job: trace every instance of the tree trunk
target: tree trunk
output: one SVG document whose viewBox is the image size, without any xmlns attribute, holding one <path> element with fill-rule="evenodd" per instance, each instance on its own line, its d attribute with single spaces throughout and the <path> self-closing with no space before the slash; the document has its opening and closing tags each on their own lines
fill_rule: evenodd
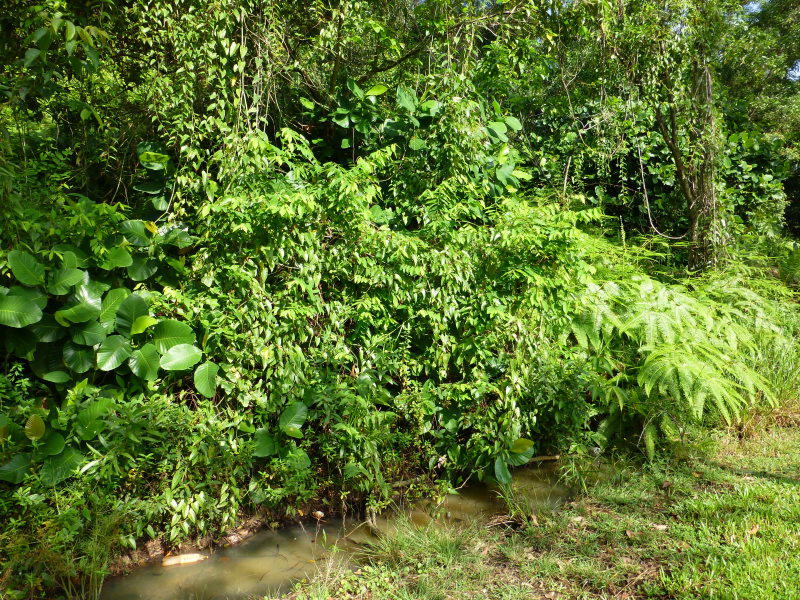
<svg viewBox="0 0 800 600">
<path fill-rule="evenodd" d="M 668 116 L 657 106 L 655 110 L 659 132 L 670 150 L 676 167 L 676 176 L 686 203 L 689 223 L 689 269 L 695 271 L 717 264 L 723 240 L 719 206 L 716 190 L 716 176 L 715 163 L 719 143 L 718 139 L 719 133 L 714 116 L 712 76 L 707 62 L 697 59 L 692 66 L 692 89 L 689 98 L 690 105 L 687 112 L 689 143 L 694 149 L 686 153 L 679 145 L 679 127 L 674 98 L 670 98 Z"/>
</svg>

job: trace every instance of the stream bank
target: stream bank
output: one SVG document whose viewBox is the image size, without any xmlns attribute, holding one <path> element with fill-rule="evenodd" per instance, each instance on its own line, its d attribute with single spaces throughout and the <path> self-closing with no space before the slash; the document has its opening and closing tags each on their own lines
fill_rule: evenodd
<svg viewBox="0 0 800 600">
<path fill-rule="evenodd" d="M 367 549 L 358 570 L 347 570 L 332 563 L 282 597 L 286 600 L 436 600 L 468 598 L 494 600 L 696 599 L 713 597 L 728 600 L 800 600 L 800 427 L 770 426 L 741 441 L 736 431 L 722 437 L 712 449 L 683 460 L 658 459 L 648 466 L 629 458 L 608 463 L 607 476 L 587 483 L 586 492 L 564 504 L 558 511 L 542 511 L 521 528 L 477 527 L 456 530 L 405 527 L 395 536 Z"/>
<path fill-rule="evenodd" d="M 243 600 L 251 597 L 288 591 L 297 580 L 317 574 L 333 555 L 340 564 L 353 565 L 357 555 L 381 540 L 394 538 L 409 522 L 421 528 L 463 528 L 476 524 L 506 522 L 508 509 L 498 488 L 475 483 L 447 496 L 439 503 L 424 501 L 404 510 L 389 511 L 377 516 L 372 523 L 345 522 L 341 519 L 322 518 L 314 522 L 253 532 L 260 522 L 254 521 L 234 536 L 241 542 L 212 552 L 204 551 L 201 557 L 191 557 L 190 564 L 164 566 L 160 560 L 134 570 L 128 575 L 109 578 L 100 597 L 104 600 Z M 553 464 L 544 467 L 521 469 L 516 472 L 512 489 L 513 496 L 526 502 L 528 512 L 553 509 L 567 497 L 568 490 L 557 483 L 557 472 Z M 197 549 L 186 548 L 187 553 Z"/>
</svg>

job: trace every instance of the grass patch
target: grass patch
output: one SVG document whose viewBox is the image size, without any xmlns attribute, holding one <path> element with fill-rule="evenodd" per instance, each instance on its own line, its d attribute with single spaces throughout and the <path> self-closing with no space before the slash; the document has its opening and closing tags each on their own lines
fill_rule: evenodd
<svg viewBox="0 0 800 600">
<path fill-rule="evenodd" d="M 529 598 L 657 598 L 784 599 L 800 598 L 800 428 L 775 427 L 741 441 L 731 434 L 704 457 L 673 463 L 658 463 L 645 467 L 624 463 L 615 465 L 612 476 L 588 486 L 587 492 L 557 512 L 537 515 L 537 519 L 518 530 L 478 527 L 459 529 L 430 527 L 422 529 L 403 523 L 396 535 L 369 548 L 358 570 L 331 569 L 314 581 L 298 584 L 289 596 L 295 600 L 340 599 L 428 599 L 483 598 L 501 600 Z"/>
</svg>

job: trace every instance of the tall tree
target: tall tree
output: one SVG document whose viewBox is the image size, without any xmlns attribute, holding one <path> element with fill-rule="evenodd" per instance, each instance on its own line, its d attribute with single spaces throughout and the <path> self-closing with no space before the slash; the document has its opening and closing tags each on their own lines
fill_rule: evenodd
<svg viewBox="0 0 800 600">
<path fill-rule="evenodd" d="M 724 0 L 667 0 L 663 2 L 647 2 L 630 12 L 630 22 L 622 26 L 635 34 L 627 49 L 635 54 L 627 60 L 637 68 L 629 72 L 640 98 L 652 109 L 657 130 L 669 150 L 675 170 L 675 177 L 684 201 L 688 222 L 689 268 L 698 270 L 714 264 L 718 261 L 727 236 L 724 225 L 724 206 L 718 195 L 717 162 L 722 140 L 715 95 L 715 63 L 720 52 L 720 42 L 733 6 Z"/>
</svg>

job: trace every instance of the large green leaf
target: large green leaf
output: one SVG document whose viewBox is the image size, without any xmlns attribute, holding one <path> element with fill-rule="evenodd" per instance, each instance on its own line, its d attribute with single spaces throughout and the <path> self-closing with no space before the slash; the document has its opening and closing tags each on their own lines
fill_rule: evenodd
<svg viewBox="0 0 800 600">
<path fill-rule="evenodd" d="M 30 453 L 16 454 L 9 462 L 0 467 L 0 480 L 15 484 L 21 483 L 30 469 L 32 456 Z"/>
<path fill-rule="evenodd" d="M 105 339 L 98 350 L 97 355 L 97 365 L 100 370 L 107 371 L 115 369 L 131 356 L 132 352 L 131 346 L 126 338 L 118 335 L 114 335 Z"/>
<path fill-rule="evenodd" d="M 5 295 L 0 297 L 0 324 L 15 328 L 21 328 L 38 322 L 42 317 L 42 310 L 34 303 L 22 297 L 18 296 Z"/>
<path fill-rule="evenodd" d="M 103 324 L 112 324 L 105 330 L 110 333 L 116 318 L 118 309 L 124 300 L 129 297 L 131 292 L 126 288 L 116 288 L 109 290 L 102 301 L 100 314 L 98 318 L 99 322 Z"/>
<path fill-rule="evenodd" d="M 39 446 L 37 449 L 37 456 L 49 456 L 56 455 L 62 452 L 65 446 L 65 438 L 59 433 L 51 430 L 50 432 Z"/>
<path fill-rule="evenodd" d="M 62 264 L 64 267 L 75 268 L 85 268 L 89 266 L 89 256 L 82 250 L 74 245 L 66 244 L 57 244 L 51 249 L 62 257 Z"/>
<path fill-rule="evenodd" d="M 64 370 L 55 370 L 47 373 L 42 376 L 43 379 L 54 383 L 65 383 L 71 380 L 69 373 Z"/>
<path fill-rule="evenodd" d="M 281 429 L 285 434 L 295 438 L 302 437 L 301 429 L 307 417 L 308 409 L 304 403 L 300 402 L 292 402 L 283 411 L 279 420 L 279 425 Z"/>
<path fill-rule="evenodd" d="M 158 375 L 160 360 L 160 356 L 153 344 L 148 343 L 133 352 L 128 363 L 131 370 L 137 376 L 149 381 L 156 379 Z"/>
<path fill-rule="evenodd" d="M 103 342 L 106 337 L 106 332 L 102 325 L 96 321 L 88 322 L 75 325 L 70 328 L 71 336 L 72 341 L 78 344 L 89 346 L 94 346 Z"/>
<path fill-rule="evenodd" d="M 132 326 L 130 331 L 131 335 L 136 335 L 142 333 L 152 326 L 158 323 L 160 321 L 158 319 L 153 317 L 148 314 L 138 317 L 134 322 Z"/>
<path fill-rule="evenodd" d="M 508 484 L 512 482 L 512 477 L 508 468 L 506 461 L 501 457 L 497 457 L 494 464 L 494 473 L 495 477 L 499 483 L 504 484 Z"/>
<path fill-rule="evenodd" d="M 158 268 L 158 265 L 156 261 L 152 259 L 143 257 L 135 257 L 133 260 L 131 265 L 127 267 L 128 276 L 134 281 L 145 281 L 157 272 Z"/>
<path fill-rule="evenodd" d="M 522 454 L 534 446 L 534 442 L 532 440 L 524 438 L 518 438 L 514 443 L 511 448 L 511 452 L 518 454 Z"/>
<path fill-rule="evenodd" d="M 37 345 L 33 359 L 30 364 L 31 368 L 38 377 L 56 383 L 63 383 L 70 380 L 71 378 L 63 362 L 63 348 L 61 343 L 42 343 Z"/>
<path fill-rule="evenodd" d="M 44 283 L 44 278 L 45 270 L 44 266 L 40 263 L 31 255 L 25 252 L 17 250 L 12 250 L 8 255 L 8 263 L 15 278 L 21 283 L 32 286 L 40 285 Z"/>
<path fill-rule="evenodd" d="M 20 286 L 13 286 L 8 291 L 7 295 L 9 296 L 22 297 L 36 304 L 39 308 L 43 309 L 47 306 L 48 296 L 38 289 L 22 287 Z"/>
<path fill-rule="evenodd" d="M 191 368 L 201 360 L 202 356 L 202 351 L 194 345 L 188 344 L 178 344 L 170 348 L 161 356 L 160 365 L 163 369 L 170 371 L 185 370 Z"/>
<path fill-rule="evenodd" d="M 133 325 L 139 317 L 148 316 L 149 312 L 147 303 L 142 297 L 137 294 L 132 294 L 122 300 L 116 313 L 116 330 L 120 333 L 126 336 L 130 336 Z"/>
<path fill-rule="evenodd" d="M 213 397 L 216 392 L 217 382 L 217 376 L 219 369 L 218 365 L 210 361 L 206 361 L 198 366 L 194 373 L 194 380 L 195 386 L 199 393 L 208 398 Z"/>
<path fill-rule="evenodd" d="M 487 128 L 491 134 L 500 139 L 507 142 L 507 137 L 504 137 L 508 130 L 507 124 L 503 122 L 495 121 L 488 124 Z"/>
<path fill-rule="evenodd" d="M 84 373 L 91 369 L 94 363 L 94 351 L 90 347 L 76 344 L 71 341 L 69 341 L 64 344 L 63 352 L 64 362 L 69 368 L 77 373 Z"/>
<path fill-rule="evenodd" d="M 51 272 L 48 278 L 47 291 L 55 295 L 63 295 L 68 294 L 73 286 L 82 282 L 84 278 L 84 271 L 76 268 L 71 268 L 65 267 Z"/>
<path fill-rule="evenodd" d="M 144 152 L 139 155 L 140 164 L 146 169 L 151 170 L 164 170 L 169 161 L 169 157 L 168 155 L 156 152 L 148 151 L 149 152 Z"/>
<path fill-rule="evenodd" d="M 172 347 L 179 344 L 194 344 L 196 340 L 195 332 L 186 323 L 175 320 L 168 319 L 160 322 L 155 326 L 153 333 L 153 339 L 159 351 L 163 354 L 167 352 Z"/>
<path fill-rule="evenodd" d="M 161 244 L 172 245 L 182 249 L 191 246 L 194 242 L 194 240 L 190 234 L 186 230 L 179 227 L 173 227 L 161 236 Z"/>
<path fill-rule="evenodd" d="M 162 195 L 154 195 L 151 199 L 151 203 L 154 208 L 159 211 L 166 211 L 169 206 L 169 201 Z"/>
<path fill-rule="evenodd" d="M 442 107 L 442 103 L 432 99 L 426 101 L 421 103 L 418 108 L 418 113 L 425 114 L 430 116 L 434 116 L 440 111 Z"/>
<path fill-rule="evenodd" d="M 66 308 L 55 312 L 55 319 L 64 325 L 68 322 L 75 323 L 82 323 L 88 321 L 97 319 L 100 313 L 102 301 L 102 294 L 108 286 L 99 282 L 90 281 L 76 288 L 75 293 L 69 298 L 69 302 Z"/>
<path fill-rule="evenodd" d="M 81 302 L 82 303 L 70 304 L 67 308 L 60 310 L 55 313 L 56 320 L 66 326 L 69 323 L 81 323 L 95 319 L 99 316 L 100 310 L 99 302 L 97 305 Z"/>
<path fill-rule="evenodd" d="M 275 454 L 277 451 L 275 440 L 266 428 L 261 428 L 255 431 L 254 438 L 255 445 L 253 453 L 254 457 L 267 457 Z"/>
<path fill-rule="evenodd" d="M 84 283 L 76 288 L 71 298 L 72 300 L 90 303 L 100 305 L 103 294 L 112 286 L 101 281 L 88 278 L 88 274 L 84 278 Z"/>
<path fill-rule="evenodd" d="M 67 448 L 62 452 L 55 456 L 51 456 L 46 459 L 40 472 L 40 479 L 43 484 L 49 486 L 54 486 L 73 475 L 85 460 L 84 456 L 79 452 L 72 448 Z"/>
<path fill-rule="evenodd" d="M 99 419 L 106 416 L 114 409 L 116 405 L 113 399 L 107 396 L 102 396 L 86 405 L 78 414 L 77 419 L 78 423 L 86 425 L 85 424 Z"/>
<path fill-rule="evenodd" d="M 510 466 L 522 466 L 528 463 L 533 456 L 535 451 L 535 446 L 530 446 L 528 449 L 520 453 L 513 453 L 509 454 L 506 462 Z"/>
<path fill-rule="evenodd" d="M 497 179 L 504 185 L 516 186 L 518 182 L 513 174 L 515 166 L 511 163 L 507 163 L 497 167 L 495 174 Z"/>
<path fill-rule="evenodd" d="M 121 230 L 126 239 L 132 244 L 136 246 L 147 246 L 150 242 L 144 222 L 139 220 L 129 220 L 122 223 L 120 227 Z"/>
<path fill-rule="evenodd" d="M 30 329 L 36 336 L 39 342 L 53 342 L 64 338 L 68 334 L 68 329 L 59 324 L 52 315 L 44 314 L 41 320 L 31 326 Z"/>
<path fill-rule="evenodd" d="M 404 86 L 398 86 L 396 96 L 398 106 L 407 109 L 410 113 L 414 113 L 417 105 L 417 98 L 414 91 Z"/>
<path fill-rule="evenodd" d="M 117 247 L 109 250 L 102 268 L 108 269 L 126 267 L 130 266 L 133 262 L 133 259 L 129 251 L 123 247 Z"/>
<path fill-rule="evenodd" d="M 133 186 L 134 190 L 142 192 L 149 195 L 157 195 L 164 191 L 165 186 L 163 182 L 157 181 L 146 181 L 144 182 L 138 183 Z"/>
<path fill-rule="evenodd" d="M 520 131 L 522 128 L 522 124 L 517 118 L 512 116 L 509 116 L 504 119 L 506 125 L 515 131 Z"/>
</svg>

